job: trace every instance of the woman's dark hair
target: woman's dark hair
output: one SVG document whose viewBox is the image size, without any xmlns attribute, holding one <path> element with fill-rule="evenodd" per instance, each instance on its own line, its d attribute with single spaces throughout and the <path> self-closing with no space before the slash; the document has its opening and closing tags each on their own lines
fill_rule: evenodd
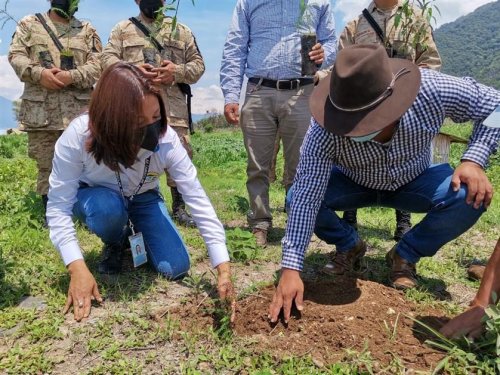
<svg viewBox="0 0 500 375">
<path fill-rule="evenodd" d="M 144 130 L 139 127 L 140 118 L 143 112 L 143 100 L 148 95 L 155 95 L 159 100 L 162 122 L 161 134 L 163 135 L 167 128 L 167 120 L 165 103 L 158 89 L 146 78 L 138 67 L 127 63 L 119 62 L 109 67 L 104 71 L 93 92 L 89 107 L 89 126 L 90 136 L 86 145 L 87 151 L 92 154 L 98 164 L 102 162 L 108 167 L 115 171 L 119 170 L 118 162 L 128 168 L 134 164 L 144 136 Z"/>
</svg>

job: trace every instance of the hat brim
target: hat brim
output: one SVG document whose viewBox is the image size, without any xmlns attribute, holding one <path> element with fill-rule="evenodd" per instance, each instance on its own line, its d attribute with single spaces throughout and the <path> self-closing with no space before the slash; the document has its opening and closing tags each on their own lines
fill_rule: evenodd
<svg viewBox="0 0 500 375">
<path fill-rule="evenodd" d="M 396 80 L 392 94 L 376 106 L 370 108 L 362 111 L 352 112 L 343 111 L 338 109 L 333 106 L 329 99 L 330 81 L 332 73 L 320 81 L 313 91 L 310 97 L 309 103 L 311 114 L 318 123 L 327 130 L 337 135 L 350 136 L 363 136 L 377 131 L 392 124 L 401 118 L 406 111 L 413 103 L 420 89 L 421 76 L 419 68 L 415 64 L 408 60 L 404 59 L 393 58 L 388 60 L 393 74 L 404 68 L 408 69 L 409 73 L 403 75 Z"/>
</svg>

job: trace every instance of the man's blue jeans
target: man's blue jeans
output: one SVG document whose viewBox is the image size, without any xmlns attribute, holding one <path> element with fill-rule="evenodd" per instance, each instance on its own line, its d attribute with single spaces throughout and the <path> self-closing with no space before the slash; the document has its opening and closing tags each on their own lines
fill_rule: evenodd
<svg viewBox="0 0 500 375">
<path fill-rule="evenodd" d="M 104 187 L 80 187 L 77 196 L 78 200 L 73 207 L 73 215 L 82 222 L 106 244 L 121 244 L 130 233 L 128 226 L 128 219 L 130 218 L 136 232 L 142 232 L 149 261 L 156 271 L 170 279 L 179 278 L 188 272 L 190 265 L 188 252 L 179 234 L 168 213 L 161 195 L 157 190 L 151 190 L 135 196 L 132 201 L 123 199 L 120 193 Z"/>
<path fill-rule="evenodd" d="M 456 193 L 450 187 L 453 170 L 448 164 L 437 164 L 431 166 L 414 180 L 395 191 L 383 191 L 370 189 L 357 184 L 344 175 L 337 167 L 333 168 L 325 195 L 316 219 L 315 234 L 327 243 L 336 245 L 337 251 L 343 252 L 352 249 L 359 239 L 358 233 L 337 215 L 334 211 L 345 211 L 364 207 L 379 206 L 392 208 L 417 213 L 427 213 L 423 220 L 406 233 L 397 245 L 396 251 L 403 258 L 412 263 L 417 263 L 421 257 L 431 257 L 444 245 L 468 230 L 479 218 L 485 210 L 482 205 L 478 210 L 466 203 L 467 188 L 464 184 Z"/>
</svg>

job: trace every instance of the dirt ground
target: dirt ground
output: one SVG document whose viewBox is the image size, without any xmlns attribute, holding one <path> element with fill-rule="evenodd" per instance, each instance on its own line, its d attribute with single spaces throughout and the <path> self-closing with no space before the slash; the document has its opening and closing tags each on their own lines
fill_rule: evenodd
<svg viewBox="0 0 500 375">
<path fill-rule="evenodd" d="M 282 321 L 272 327 L 268 320 L 268 308 L 274 292 L 274 286 L 270 286 L 254 293 L 239 301 L 236 321 L 233 328 L 236 335 L 251 340 L 251 348 L 257 351 L 269 352 L 280 358 L 294 356 L 311 355 L 315 363 L 321 366 L 348 359 L 346 350 L 351 349 L 361 352 L 366 347 L 376 365 L 387 366 L 395 357 L 400 358 L 407 369 L 428 370 L 442 358 L 442 354 L 429 348 L 423 342 L 428 338 L 410 317 L 417 319 L 437 328 L 447 319 L 442 312 L 428 307 L 419 306 L 405 299 L 402 293 L 384 285 L 369 281 L 347 277 L 331 280 L 305 282 L 304 313 L 296 312 L 286 328 Z M 177 307 L 172 311 L 173 315 L 182 318 L 189 318 L 191 328 L 202 329 L 216 324 L 209 308 L 203 309 L 199 302 Z"/>
</svg>

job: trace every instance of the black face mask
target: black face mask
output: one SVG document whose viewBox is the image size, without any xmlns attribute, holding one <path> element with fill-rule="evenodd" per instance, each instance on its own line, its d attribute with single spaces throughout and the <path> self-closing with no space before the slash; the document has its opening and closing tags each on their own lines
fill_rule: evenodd
<svg viewBox="0 0 500 375">
<path fill-rule="evenodd" d="M 141 148 L 154 152 L 158 145 L 162 127 L 163 120 L 161 119 L 157 121 L 144 127 L 144 135 L 142 143 Z"/>
<path fill-rule="evenodd" d="M 155 19 L 156 16 L 158 11 L 163 5 L 162 1 L 160 0 L 141 0 L 140 4 L 139 5 L 141 11 L 146 17 L 151 19 Z"/>
<path fill-rule="evenodd" d="M 75 9 L 70 9 L 71 5 L 71 0 L 55 0 L 51 1 L 51 6 L 55 13 L 61 17 L 68 19 L 74 15 L 78 9 L 78 7 L 74 8 Z"/>
</svg>

